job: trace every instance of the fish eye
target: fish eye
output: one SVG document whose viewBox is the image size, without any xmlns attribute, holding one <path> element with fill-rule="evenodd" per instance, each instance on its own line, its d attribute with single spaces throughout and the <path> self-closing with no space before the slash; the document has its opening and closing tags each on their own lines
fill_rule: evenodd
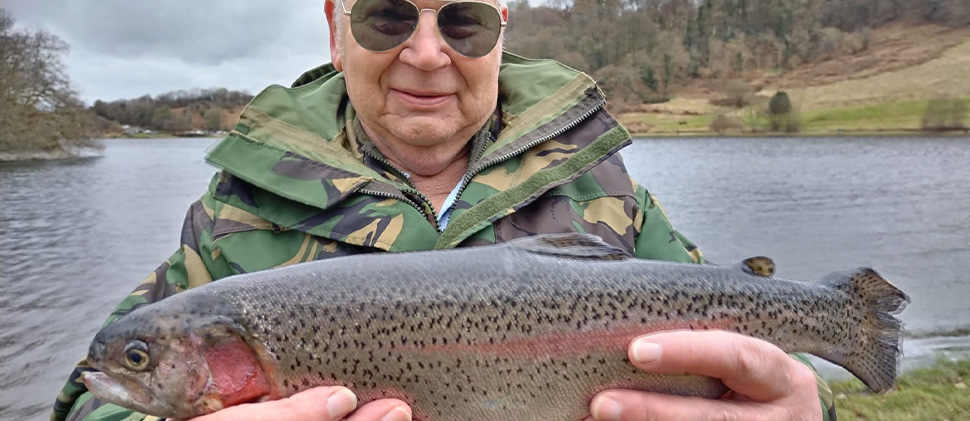
<svg viewBox="0 0 970 421">
<path fill-rule="evenodd" d="M 148 367 L 150 360 L 148 346 L 143 341 L 137 340 L 132 340 L 127 343 L 124 350 L 125 363 L 129 369 L 136 371 L 143 371 Z"/>
</svg>

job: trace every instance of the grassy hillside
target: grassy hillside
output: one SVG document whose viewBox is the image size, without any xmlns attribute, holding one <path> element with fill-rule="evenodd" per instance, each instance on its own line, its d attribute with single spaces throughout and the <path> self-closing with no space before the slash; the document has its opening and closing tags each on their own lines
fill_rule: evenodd
<svg viewBox="0 0 970 421">
<path fill-rule="evenodd" d="M 870 133 L 908 133 L 921 131 L 924 114 L 930 101 L 946 98 L 963 98 L 970 110 L 970 28 L 952 28 L 925 24 L 908 26 L 898 24 L 872 31 L 872 45 L 866 51 L 817 63 L 806 64 L 787 72 L 776 72 L 766 75 L 755 75 L 746 80 L 758 92 L 750 98 L 751 105 L 743 109 L 712 105 L 725 96 L 723 86 L 726 82 L 698 83 L 667 103 L 646 105 L 620 112 L 618 117 L 632 132 L 645 135 L 714 134 L 710 127 L 719 114 L 727 116 L 737 128 L 727 133 L 752 133 L 755 127 L 764 127 L 764 118 L 759 112 L 764 110 L 771 95 L 780 90 L 788 93 L 801 117 L 803 134 Z"/>
<path fill-rule="evenodd" d="M 787 90 L 797 104 L 801 104 L 802 110 L 813 110 L 862 105 L 905 102 L 917 100 L 926 100 L 951 96 L 970 97 L 970 35 L 963 42 L 945 51 L 940 57 L 902 69 L 890 71 L 864 78 L 844 80 L 826 85 Z"/>
</svg>

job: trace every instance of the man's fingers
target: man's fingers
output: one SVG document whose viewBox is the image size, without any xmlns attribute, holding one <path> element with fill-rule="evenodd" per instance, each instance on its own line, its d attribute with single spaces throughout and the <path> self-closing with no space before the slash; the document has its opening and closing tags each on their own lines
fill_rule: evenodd
<svg viewBox="0 0 970 421">
<path fill-rule="evenodd" d="M 287 398 L 271 401 L 233 406 L 202 417 L 195 418 L 191 421 L 244 421 L 248 420 L 261 421 L 270 419 L 281 421 L 337 421 L 345 419 L 349 421 L 411 421 L 411 409 L 402 401 L 391 399 L 384 399 L 371 402 L 357 409 L 357 398 L 349 389 L 342 387 L 318 387 L 303 391 Z M 345 418 L 352 412 L 352 416 Z"/>
<path fill-rule="evenodd" d="M 233 406 L 205 416 L 195 418 L 191 421 L 236 421 L 273 419 L 283 421 L 316 420 L 327 421 L 337 421 L 356 408 L 357 402 L 356 396 L 348 389 L 341 387 L 319 387 L 304 391 L 287 398 L 271 401 Z"/>
<path fill-rule="evenodd" d="M 591 405 L 592 419 L 596 421 L 732 421 L 789 420 L 787 412 L 782 407 L 745 402 L 728 401 L 676 396 L 626 390 L 615 390 L 602 393 L 595 397 Z"/>
<path fill-rule="evenodd" d="M 806 366 L 794 360 L 777 347 L 764 341 L 733 333 L 718 331 L 677 331 L 652 334 L 634 339 L 628 351 L 630 360 L 640 368 L 658 373 L 687 373 L 703 375 L 721 379 L 734 393 L 734 398 L 710 399 L 676 396 L 627 390 L 612 390 L 601 393 L 591 403 L 591 415 L 597 421 L 702 420 L 706 421 L 765 420 L 782 420 L 797 421 L 822 419 L 821 406 L 818 401 L 815 376 Z"/>
<path fill-rule="evenodd" d="M 412 417 L 412 413 L 409 406 L 404 402 L 394 399 L 381 399 L 364 405 L 345 420 L 350 421 L 411 421 Z"/>
<path fill-rule="evenodd" d="M 729 332 L 719 331 L 672 331 L 643 336 L 634 340 L 628 350 L 629 357 L 636 366 L 649 371 L 664 373 L 689 373 L 703 375 L 720 379 L 732 390 L 756 401 L 770 401 L 790 395 L 795 388 L 815 384 L 815 377 L 807 367 L 795 361 L 779 348 L 765 341 Z"/>
<path fill-rule="evenodd" d="M 332 393 L 326 398 L 326 408 L 329 415 L 329 420 L 337 420 L 342 418 L 357 407 L 357 397 L 348 389 L 340 387 L 335 387 Z M 302 394 L 298 393 L 289 399 L 296 398 L 302 400 L 306 400 L 314 398 L 313 394 Z"/>
</svg>

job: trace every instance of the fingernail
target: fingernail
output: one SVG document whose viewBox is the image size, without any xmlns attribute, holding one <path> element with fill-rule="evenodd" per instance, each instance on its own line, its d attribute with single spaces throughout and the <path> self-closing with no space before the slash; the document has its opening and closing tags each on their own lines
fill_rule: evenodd
<svg viewBox="0 0 970 421">
<path fill-rule="evenodd" d="M 619 421 L 621 418 L 622 410 L 618 402 L 606 396 L 600 396 L 595 398 L 592 405 L 592 416 L 597 421 Z"/>
<path fill-rule="evenodd" d="M 328 398 L 327 403 L 328 411 L 332 419 L 340 419 L 357 407 L 357 397 L 348 389 L 340 389 Z"/>
<path fill-rule="evenodd" d="M 660 359 L 662 352 L 661 345 L 653 342 L 649 342 L 645 340 L 640 340 L 635 342 L 634 341 L 632 356 L 635 363 L 642 364 L 647 364 L 652 363 Z"/>
<path fill-rule="evenodd" d="M 399 406 L 393 409 L 387 414 L 382 418 L 382 421 L 411 421 L 412 417 L 411 412 L 406 408 Z"/>
</svg>

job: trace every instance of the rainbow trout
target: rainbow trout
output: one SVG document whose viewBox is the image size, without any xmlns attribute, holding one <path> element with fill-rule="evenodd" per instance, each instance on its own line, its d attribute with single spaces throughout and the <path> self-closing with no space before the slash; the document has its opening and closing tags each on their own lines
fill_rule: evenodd
<svg viewBox="0 0 970 421">
<path fill-rule="evenodd" d="M 635 259 L 593 237 L 571 234 L 527 238 L 500 245 L 443 251 L 362 255 L 332 259 L 232 277 L 178 294 L 136 310 L 100 331 L 89 348 L 88 363 L 98 371 L 83 376 L 88 390 L 103 400 L 159 417 L 188 418 L 240 403 L 277 399 L 320 385 L 345 385 L 356 392 L 361 403 L 388 396 L 410 403 L 417 420 L 577 420 L 588 414 L 590 398 L 606 388 L 626 388 L 713 398 L 727 392 L 722 382 L 701 376 L 654 374 L 636 370 L 627 359 L 627 345 L 634 337 L 654 331 L 676 329 L 724 329 L 768 340 L 788 352 L 809 352 L 847 369 L 874 391 L 890 390 L 896 377 L 901 343 L 901 322 L 892 316 L 908 302 L 908 297 L 869 268 L 833 274 L 813 283 L 770 278 L 771 260 L 755 258 L 735 267 L 654 262 Z"/>
</svg>

